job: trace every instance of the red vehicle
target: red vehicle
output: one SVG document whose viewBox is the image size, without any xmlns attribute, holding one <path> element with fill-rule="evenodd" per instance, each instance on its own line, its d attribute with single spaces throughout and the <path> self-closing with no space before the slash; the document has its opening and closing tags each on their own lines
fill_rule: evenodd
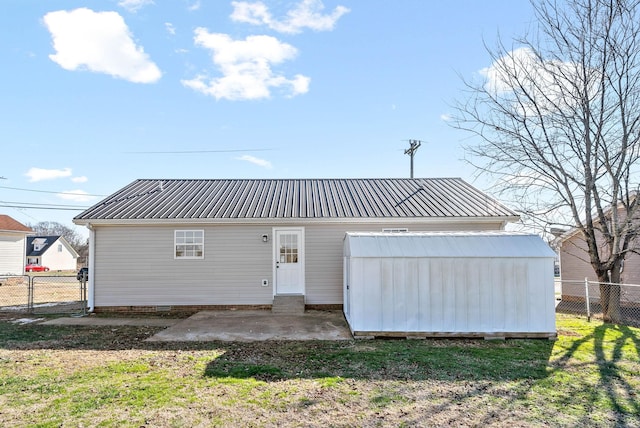
<svg viewBox="0 0 640 428">
<path fill-rule="evenodd" d="M 49 268 L 45 266 L 33 264 L 29 264 L 25 266 L 25 271 L 28 272 L 48 272 L 49 270 Z"/>
</svg>

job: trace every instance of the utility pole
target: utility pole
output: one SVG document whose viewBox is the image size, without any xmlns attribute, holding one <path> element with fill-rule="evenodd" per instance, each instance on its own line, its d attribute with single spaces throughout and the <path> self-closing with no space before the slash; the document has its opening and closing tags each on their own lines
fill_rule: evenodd
<svg viewBox="0 0 640 428">
<path fill-rule="evenodd" d="M 410 146 L 409 148 L 404 151 L 404 154 L 409 155 L 411 160 L 410 161 L 410 178 L 414 178 L 414 157 L 415 153 L 422 143 L 422 141 L 418 140 L 409 140 Z"/>
</svg>

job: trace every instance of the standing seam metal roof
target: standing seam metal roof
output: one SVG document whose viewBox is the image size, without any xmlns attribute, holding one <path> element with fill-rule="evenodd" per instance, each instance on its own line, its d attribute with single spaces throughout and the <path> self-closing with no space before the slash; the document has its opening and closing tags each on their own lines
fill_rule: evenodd
<svg viewBox="0 0 640 428">
<path fill-rule="evenodd" d="M 459 178 L 440 178 L 420 179 L 192 179 L 141 179 L 135 181 L 78 215 L 74 220 L 199 219 L 243 219 L 298 218 L 302 219 L 343 218 L 485 217 L 516 217 L 517 214 Z"/>
</svg>

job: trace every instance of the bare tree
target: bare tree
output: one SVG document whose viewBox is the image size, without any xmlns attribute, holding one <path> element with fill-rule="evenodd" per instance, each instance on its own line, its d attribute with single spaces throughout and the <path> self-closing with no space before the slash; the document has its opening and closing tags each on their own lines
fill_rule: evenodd
<svg viewBox="0 0 640 428">
<path fill-rule="evenodd" d="M 76 251 L 80 254 L 86 251 L 87 244 L 81 235 L 73 229 L 57 222 L 49 222 L 46 221 L 35 224 L 27 224 L 36 234 L 46 236 L 63 236 Z"/>
<path fill-rule="evenodd" d="M 590 263 L 601 283 L 619 282 L 622 264 L 627 254 L 636 250 L 638 203 L 640 164 L 640 0 L 532 0 L 536 20 L 531 32 L 514 40 L 510 49 L 501 41 L 496 48 L 488 48 L 493 64 L 480 72 L 482 80 L 465 81 L 468 97 L 457 103 L 454 127 L 468 131 L 481 138 L 479 144 L 468 147 L 478 171 L 494 174 L 496 190 L 519 206 L 526 221 L 540 225 L 561 224 L 577 228 L 587 244 Z M 601 300 L 606 321 L 618 321 L 620 317 L 620 288 L 601 285 Z"/>
</svg>

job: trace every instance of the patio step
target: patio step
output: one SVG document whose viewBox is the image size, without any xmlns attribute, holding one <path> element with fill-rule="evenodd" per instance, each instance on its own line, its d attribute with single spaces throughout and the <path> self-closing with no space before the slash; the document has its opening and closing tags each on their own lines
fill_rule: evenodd
<svg viewBox="0 0 640 428">
<path fill-rule="evenodd" d="M 305 310 L 305 306 L 304 295 L 279 295 L 274 297 L 272 308 L 273 313 L 294 315 L 299 314 L 303 314 Z"/>
</svg>

